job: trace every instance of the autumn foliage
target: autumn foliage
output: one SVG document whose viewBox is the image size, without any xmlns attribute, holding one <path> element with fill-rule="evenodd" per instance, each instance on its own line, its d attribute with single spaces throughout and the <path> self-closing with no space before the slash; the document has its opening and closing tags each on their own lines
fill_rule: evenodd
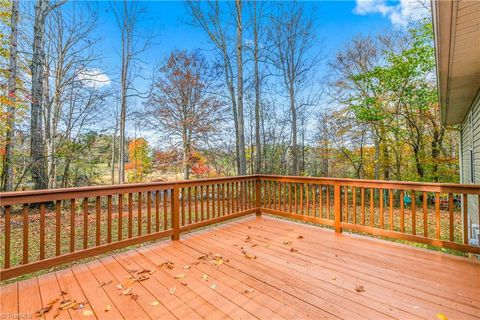
<svg viewBox="0 0 480 320">
<path fill-rule="evenodd" d="M 149 150 L 148 143 L 145 139 L 141 138 L 137 138 L 130 141 L 128 147 L 129 162 L 126 164 L 125 168 L 127 173 L 128 181 L 131 182 L 140 182 L 144 181 L 145 175 L 151 171 L 152 166 L 151 159 L 149 155 Z"/>
</svg>

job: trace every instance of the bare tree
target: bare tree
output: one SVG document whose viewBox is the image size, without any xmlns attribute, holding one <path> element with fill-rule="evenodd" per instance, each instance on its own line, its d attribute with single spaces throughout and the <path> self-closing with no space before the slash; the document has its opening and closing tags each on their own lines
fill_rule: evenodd
<svg viewBox="0 0 480 320">
<path fill-rule="evenodd" d="M 163 77 L 153 85 L 152 94 L 147 103 L 149 117 L 156 128 L 160 127 L 163 132 L 171 139 L 176 137 L 181 143 L 184 179 L 189 179 L 190 171 L 190 158 L 197 142 L 206 138 L 220 127 L 222 120 L 221 111 L 223 103 L 210 93 L 214 78 L 204 57 L 197 52 L 188 53 L 184 51 L 171 53 L 167 61 L 161 69 Z"/>
<path fill-rule="evenodd" d="M 54 10 L 65 3 L 66 0 L 52 3 L 48 0 L 37 0 L 35 4 L 34 30 L 33 39 L 33 50 L 31 68 L 32 75 L 31 94 L 32 98 L 31 107 L 30 132 L 31 136 L 30 143 L 31 171 L 32 177 L 34 184 L 34 189 L 44 189 L 48 187 L 47 164 L 45 153 L 45 142 L 43 128 L 43 121 L 44 91 L 45 50 L 45 28 L 47 16 Z"/>
<path fill-rule="evenodd" d="M 146 35 L 145 29 L 140 33 L 138 24 L 142 15 L 142 9 L 136 0 L 130 1 L 124 0 L 117 2 L 113 2 L 112 6 L 116 21 L 121 34 L 121 77 L 120 81 L 121 91 L 120 103 L 119 140 L 119 183 L 122 184 L 125 180 L 125 159 L 126 137 L 126 120 L 128 112 L 128 98 L 142 94 L 133 88 L 134 79 L 139 75 L 135 74 L 135 69 L 138 69 L 139 56 L 151 46 L 152 36 Z"/>
<path fill-rule="evenodd" d="M 287 93 L 289 102 L 291 126 L 291 146 L 292 166 L 291 173 L 295 175 L 299 174 L 299 156 L 297 132 L 298 128 L 297 122 L 298 118 L 299 99 L 306 86 L 313 81 L 313 70 L 320 60 L 320 55 L 313 49 L 318 47 L 317 37 L 314 32 L 313 19 L 305 10 L 305 4 L 297 2 L 290 3 L 282 3 L 279 7 L 278 15 L 272 18 L 271 38 L 274 40 L 276 50 L 272 56 L 273 60 L 272 62 L 279 70 L 284 89 Z"/>
<path fill-rule="evenodd" d="M 12 191 L 13 189 L 14 176 L 13 165 L 14 148 L 15 144 L 15 119 L 17 87 L 16 83 L 17 81 L 17 53 L 18 51 L 17 46 L 18 32 L 19 10 L 19 0 L 12 0 L 11 25 L 11 29 L 9 45 L 9 67 L 8 90 L 8 96 L 10 100 L 10 104 L 7 108 L 6 131 L 5 142 L 6 143 L 2 178 L 2 191 Z"/>
<path fill-rule="evenodd" d="M 241 76 L 242 84 L 237 84 L 237 91 L 236 93 L 232 60 L 232 55 L 229 44 L 232 42 L 228 35 L 229 25 L 222 18 L 229 15 L 221 9 L 220 1 L 215 1 L 197 2 L 188 0 L 187 7 L 196 25 L 200 27 L 208 36 L 215 48 L 219 57 L 219 66 L 222 70 L 229 96 L 232 108 L 233 119 L 235 130 L 237 174 L 244 174 L 246 169 L 245 144 L 243 122 L 243 92 L 238 92 L 239 87 L 243 90 L 243 74 Z M 239 70 L 243 73 L 243 57 L 238 57 L 238 53 L 241 53 L 243 45 L 242 41 L 241 2 L 235 2 L 235 10 L 237 37 L 237 73 Z M 242 104 L 241 107 L 237 106 L 240 100 Z M 238 64 L 240 60 L 242 64 L 240 68 Z M 236 98 L 241 94 L 241 100 Z M 237 83 L 239 79 L 237 74 Z M 242 113 L 240 116 L 240 108 Z"/>
</svg>

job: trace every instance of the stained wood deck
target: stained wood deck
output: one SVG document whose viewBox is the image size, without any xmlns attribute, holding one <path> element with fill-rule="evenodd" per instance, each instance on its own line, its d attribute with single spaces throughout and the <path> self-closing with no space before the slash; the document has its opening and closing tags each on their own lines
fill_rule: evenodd
<svg viewBox="0 0 480 320">
<path fill-rule="evenodd" d="M 107 319 L 225 319 L 414 319 L 436 319 L 439 312 L 451 319 L 480 319 L 480 263 L 463 258 L 356 235 L 337 234 L 329 230 L 269 217 L 249 217 L 182 237 L 180 241 L 163 242 L 90 262 L 1 287 L 1 317 L 16 314 L 27 318 L 57 299 L 86 302 L 83 309 L 68 309 L 57 312 L 60 300 L 43 316 L 47 319 L 85 319 L 85 310 L 94 311 L 90 318 Z M 121 293 L 129 286 L 127 277 L 144 269 L 154 271 L 147 280 L 134 282 L 131 296 Z M 212 255 L 205 259 L 198 258 L 209 253 L 222 255 L 224 263 L 218 266 L 211 263 Z M 160 265 L 167 260 L 173 263 L 173 269 Z M 183 279 L 174 279 L 180 273 L 186 274 Z M 251 254 L 255 259 L 246 258 L 245 253 Z M 125 284 L 121 290 L 116 287 L 119 283 Z"/>
</svg>

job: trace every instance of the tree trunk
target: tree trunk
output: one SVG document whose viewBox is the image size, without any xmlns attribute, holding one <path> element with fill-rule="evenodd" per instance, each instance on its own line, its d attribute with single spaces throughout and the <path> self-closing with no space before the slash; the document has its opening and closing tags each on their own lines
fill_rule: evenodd
<svg viewBox="0 0 480 320">
<path fill-rule="evenodd" d="M 242 14 L 242 4 L 241 0 L 236 0 L 237 22 L 237 97 L 238 119 L 238 135 L 239 161 L 239 175 L 246 175 L 246 159 L 245 148 L 244 125 L 243 95 L 243 37 Z"/>
<path fill-rule="evenodd" d="M 439 181 L 438 164 L 438 159 L 440 155 L 442 145 L 444 136 L 445 128 L 442 126 L 439 131 L 436 127 L 434 130 L 433 136 L 431 144 L 431 148 L 432 168 L 432 175 L 433 181 L 437 182 Z"/>
<path fill-rule="evenodd" d="M 18 31 L 19 9 L 19 0 L 13 0 L 12 3 L 11 29 L 10 40 L 10 50 L 9 69 L 10 75 L 8 81 L 8 97 L 11 103 L 7 108 L 6 133 L 5 141 L 6 145 L 3 167 L 2 186 L 2 191 L 13 191 L 14 175 L 13 167 L 14 163 L 15 127 L 16 95 L 17 63 L 17 47 Z"/>
<path fill-rule="evenodd" d="M 121 82 L 121 102 L 120 119 L 119 123 L 120 127 L 119 140 L 119 184 L 123 184 L 125 181 L 125 134 L 126 124 L 127 102 L 127 82 L 129 61 L 127 45 L 127 41 L 128 41 L 125 37 L 124 33 L 128 31 L 122 29 L 122 59 Z"/>
<path fill-rule="evenodd" d="M 45 153 L 45 149 L 43 127 L 42 110 L 44 102 L 43 95 L 43 75 L 45 55 L 44 49 L 45 43 L 45 21 L 48 10 L 48 2 L 43 0 L 38 0 L 35 4 L 35 15 L 34 26 L 33 47 L 32 62 L 31 67 L 32 77 L 31 96 L 32 94 L 30 131 L 31 137 L 30 145 L 31 171 L 32 178 L 34 185 L 34 189 L 45 189 L 48 187 L 47 168 Z"/>
<path fill-rule="evenodd" d="M 182 166 L 183 176 L 185 180 L 189 180 L 190 176 L 190 165 L 189 161 L 190 151 L 190 143 L 188 135 L 188 129 L 184 127 L 182 135 L 182 152 L 183 150 L 182 159 Z"/>
<path fill-rule="evenodd" d="M 294 90 L 292 86 L 290 86 L 289 94 L 290 98 L 290 109 L 292 125 L 291 124 L 292 138 L 292 147 L 291 151 L 292 159 L 292 175 L 298 175 L 298 168 L 299 170 L 298 161 L 299 154 L 298 156 L 297 134 L 297 116 L 296 112 L 295 103 Z"/>
<path fill-rule="evenodd" d="M 115 184 L 115 159 L 116 141 L 116 134 L 117 126 L 115 126 L 115 129 L 113 133 L 111 147 L 111 184 Z"/>
<path fill-rule="evenodd" d="M 259 58 L 258 35 L 257 5 L 257 1 L 255 0 L 253 3 L 253 20 L 254 52 L 254 76 L 255 98 L 255 173 L 261 173 L 262 164 L 261 159 L 262 159 L 261 152 L 260 122 L 260 90 L 259 67 Z"/>
</svg>

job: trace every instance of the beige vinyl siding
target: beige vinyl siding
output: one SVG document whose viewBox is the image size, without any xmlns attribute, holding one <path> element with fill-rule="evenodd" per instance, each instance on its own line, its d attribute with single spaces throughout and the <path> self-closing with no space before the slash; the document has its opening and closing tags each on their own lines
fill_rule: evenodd
<svg viewBox="0 0 480 320">
<path fill-rule="evenodd" d="M 471 184 L 480 184 L 480 94 L 478 94 L 472 106 L 466 116 L 462 125 L 461 129 L 462 165 L 462 183 Z M 474 224 L 479 225 L 479 205 L 477 196 L 469 196 L 468 198 L 469 220 Z M 473 163 L 472 160 L 472 154 L 473 156 Z"/>
</svg>

